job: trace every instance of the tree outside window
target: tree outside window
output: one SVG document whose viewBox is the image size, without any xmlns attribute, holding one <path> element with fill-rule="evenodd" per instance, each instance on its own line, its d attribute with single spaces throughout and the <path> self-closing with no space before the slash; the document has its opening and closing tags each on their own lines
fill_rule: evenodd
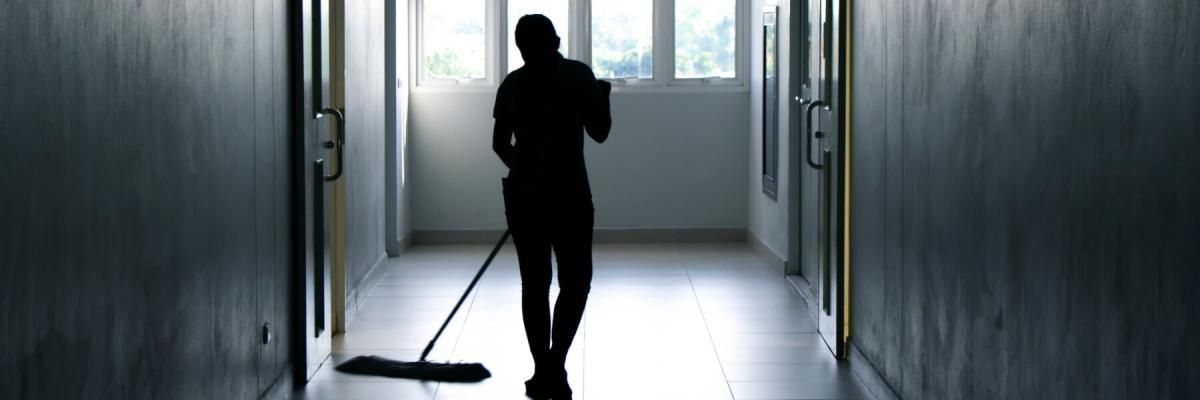
<svg viewBox="0 0 1200 400">
<path fill-rule="evenodd" d="M 675 77 L 680 79 L 713 77 L 718 78 L 736 78 L 736 13 L 736 0 L 675 0 Z"/>
<path fill-rule="evenodd" d="M 463 80 L 470 79 L 482 79 L 486 77 L 486 5 L 484 0 L 433 0 L 424 2 L 422 31 L 424 72 L 426 78 Z"/>
<path fill-rule="evenodd" d="M 592 2 L 592 67 L 598 78 L 631 78 L 651 79 L 653 69 L 653 2 L 644 0 L 597 0 Z"/>
</svg>

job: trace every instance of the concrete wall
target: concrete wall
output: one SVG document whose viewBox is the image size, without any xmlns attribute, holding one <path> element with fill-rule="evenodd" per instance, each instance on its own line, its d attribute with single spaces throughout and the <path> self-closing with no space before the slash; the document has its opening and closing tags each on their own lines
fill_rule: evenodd
<svg viewBox="0 0 1200 400">
<path fill-rule="evenodd" d="M 663 229 L 746 228 L 748 143 L 744 132 L 748 123 L 747 92 L 638 93 L 616 91 L 612 96 L 613 130 L 605 144 L 586 143 L 586 156 L 594 197 L 597 229 Z M 412 93 L 411 135 L 410 144 L 414 230 L 498 230 L 506 227 L 500 192 L 500 179 L 508 172 L 491 150 L 492 114 L 495 89 L 473 93 L 447 93 L 416 89 Z"/>
<path fill-rule="evenodd" d="M 749 194 L 749 231 L 782 260 L 788 257 L 788 212 L 789 192 L 788 149 L 791 144 L 791 126 L 788 97 L 789 93 L 791 60 L 790 43 L 789 2 L 754 0 L 751 5 L 750 19 L 747 32 L 750 36 L 749 71 L 751 86 L 749 111 L 750 119 L 744 140 L 749 142 L 749 168 L 748 172 Z M 763 192 L 762 178 L 763 82 L 763 44 L 762 30 L 764 5 L 779 6 L 777 15 L 779 79 L 778 132 L 778 168 L 776 199 L 772 199 Z"/>
<path fill-rule="evenodd" d="M 344 199 L 346 296 L 356 296 L 354 292 L 369 272 L 385 255 L 385 163 L 386 123 L 385 94 L 387 82 L 385 78 L 385 0 L 352 0 L 333 4 L 344 7 L 345 24 L 344 67 L 345 88 L 343 98 L 346 118 L 347 144 L 345 152 Z M 349 305 L 355 304 L 352 298 L 347 300 Z"/>
<path fill-rule="evenodd" d="M 289 369 L 290 230 L 289 217 L 289 138 L 286 10 L 284 1 L 151 2 L 112 0 L 88 2 L 51 0 L 4 2 L 0 9 L 0 111 L 5 125 L 0 153 L 0 259 L 0 399 L 122 398 L 127 399 L 254 399 Z M 259 329 L 265 321 L 275 328 L 275 341 L 262 346 Z"/>
<path fill-rule="evenodd" d="M 385 70 L 385 108 L 385 181 L 385 211 L 387 220 L 385 224 L 385 248 L 389 256 L 398 256 L 411 241 L 411 220 L 409 204 L 411 200 L 409 180 L 406 176 L 408 160 L 407 145 L 409 94 L 408 29 L 409 3 L 405 0 L 385 0 L 385 12 L 394 16 L 393 20 L 385 22 Z"/>
<path fill-rule="evenodd" d="M 961 1 L 951 2 L 862 0 L 854 1 L 853 178 L 851 341 L 902 398 L 1193 398 L 1200 394 L 1200 341 L 1200 295 L 1194 286 L 1200 281 L 1200 185 L 1196 184 L 1200 159 L 1200 4 L 1194 1 L 1130 2 Z"/>
</svg>

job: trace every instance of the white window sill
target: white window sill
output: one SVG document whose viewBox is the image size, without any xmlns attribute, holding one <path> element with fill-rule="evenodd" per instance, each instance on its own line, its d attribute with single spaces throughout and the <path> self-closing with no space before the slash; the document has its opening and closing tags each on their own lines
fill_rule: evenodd
<svg viewBox="0 0 1200 400">
<path fill-rule="evenodd" d="M 419 81 L 410 91 L 417 93 L 494 93 L 498 85 L 489 79 L 483 78 L 477 79 L 462 79 L 458 80 L 450 79 L 424 79 Z"/>
<path fill-rule="evenodd" d="M 669 83 L 664 83 L 652 80 L 641 79 L 632 81 L 609 80 L 613 85 L 613 93 L 726 93 L 749 92 L 749 87 L 739 80 L 733 79 L 727 79 L 706 81 L 698 80 L 676 80 Z"/>
</svg>

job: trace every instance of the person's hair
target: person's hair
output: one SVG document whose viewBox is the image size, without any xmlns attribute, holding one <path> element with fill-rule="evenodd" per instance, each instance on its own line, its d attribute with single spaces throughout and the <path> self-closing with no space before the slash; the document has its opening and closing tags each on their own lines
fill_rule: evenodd
<svg viewBox="0 0 1200 400">
<path fill-rule="evenodd" d="M 523 15 L 519 20 L 515 29 L 515 40 L 518 47 L 524 49 L 535 50 L 554 51 L 558 50 L 560 44 L 560 40 L 550 19 L 541 14 Z"/>
</svg>

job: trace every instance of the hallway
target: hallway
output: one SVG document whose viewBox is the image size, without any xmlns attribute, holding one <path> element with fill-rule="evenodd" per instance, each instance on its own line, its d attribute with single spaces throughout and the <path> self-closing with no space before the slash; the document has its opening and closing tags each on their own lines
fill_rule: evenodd
<svg viewBox="0 0 1200 400">
<path fill-rule="evenodd" d="M 360 354 L 415 361 L 505 230 L 533 227 L 569 247 L 591 229 L 595 268 L 587 309 L 566 362 L 574 398 L 591 400 L 1012 399 L 1200 399 L 1200 149 L 1200 0 L 1129 1 L 702 0 L 206 0 L 0 1 L 0 115 L 5 122 L 0 159 L 0 400 L 343 400 L 526 399 L 524 381 L 534 373 L 521 315 L 521 284 L 513 245 L 505 247 L 432 352 L 431 361 L 480 362 L 494 375 L 475 385 L 344 375 L 335 366 Z"/>
<path fill-rule="evenodd" d="M 595 272 L 587 313 L 567 363 L 576 399 L 739 399 L 870 399 L 846 364 L 838 365 L 820 338 L 803 302 L 778 271 L 745 244 L 699 244 L 691 245 L 596 245 Z M 520 285 L 515 256 L 510 243 L 499 255 L 434 350 L 430 360 L 482 362 L 494 375 L 480 384 L 431 383 L 349 375 L 334 371 L 330 365 L 364 353 L 414 361 L 489 251 L 491 246 L 417 246 L 380 268 L 388 268 L 343 334 L 334 337 L 334 355 L 296 398 L 310 400 L 435 399 L 524 399 L 522 383 L 532 371 L 520 318 Z"/>
</svg>

